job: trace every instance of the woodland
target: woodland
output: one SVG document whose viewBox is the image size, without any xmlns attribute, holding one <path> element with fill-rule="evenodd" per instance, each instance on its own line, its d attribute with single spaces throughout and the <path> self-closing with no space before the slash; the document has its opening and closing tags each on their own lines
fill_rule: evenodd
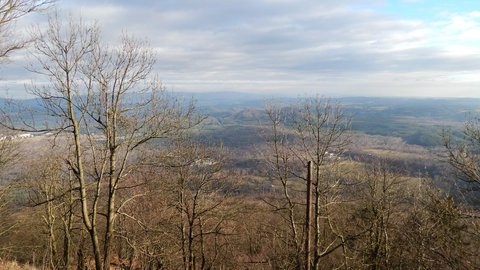
<svg viewBox="0 0 480 270">
<path fill-rule="evenodd" d="M 242 116 L 254 120 L 255 129 L 246 129 L 247 122 L 227 132 L 220 113 L 213 118 L 200 109 L 194 99 L 182 98 L 169 92 L 153 72 L 155 54 L 146 41 L 128 34 L 120 35 L 118 47 L 103 42 L 100 27 L 74 18 L 69 21 L 57 14 L 50 15 L 47 27 L 35 29 L 27 40 L 16 38 L 14 22 L 27 14 L 52 7 L 51 1 L 0 0 L 0 65 L 15 51 L 28 50 L 32 57 L 31 72 L 50 83 L 28 85 L 26 90 L 35 97 L 35 106 L 14 100 L 3 102 L 1 110 L 0 167 L 0 269 L 7 269 L 314 269 L 480 269 L 480 199 L 480 121 L 473 115 L 454 130 L 444 129 L 435 140 L 424 140 L 425 130 L 403 136 L 374 135 L 355 127 L 357 115 L 335 100 L 319 97 L 300 98 L 291 103 L 266 102 L 261 110 L 243 112 Z M 254 118 L 249 112 L 261 115 Z"/>
</svg>

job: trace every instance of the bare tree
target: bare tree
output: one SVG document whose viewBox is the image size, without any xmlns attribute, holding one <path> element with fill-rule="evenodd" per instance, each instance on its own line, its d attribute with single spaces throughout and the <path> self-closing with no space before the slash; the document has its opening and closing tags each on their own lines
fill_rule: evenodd
<svg viewBox="0 0 480 270">
<path fill-rule="evenodd" d="M 7 131 L 6 133 L 1 134 L 0 143 L 0 171 L 5 171 L 6 167 L 10 165 L 19 158 L 19 151 L 18 149 L 19 143 L 14 141 L 10 139 L 10 134 L 9 136 Z"/>
<path fill-rule="evenodd" d="M 10 139 L 9 131 L 2 133 L 0 140 L 0 176 L 3 180 L 0 183 L 0 214 L 2 218 L 0 220 L 0 237 L 7 236 L 18 223 L 11 218 L 13 213 L 11 208 L 12 196 L 16 187 L 15 184 L 9 176 L 10 170 L 20 158 L 20 154 L 18 149 L 19 143 Z M 9 248 L 4 244 L 0 245 L 0 250 L 8 250 Z"/>
<path fill-rule="evenodd" d="M 29 13 L 36 11 L 49 5 L 55 1 L 53 0 L 1 0 L 0 3 L 0 60 L 6 57 L 15 50 L 21 49 L 26 45 L 26 41 L 19 39 L 14 27 L 17 20 Z"/>
<path fill-rule="evenodd" d="M 34 121 L 24 121 L 22 126 L 9 125 L 12 129 L 42 132 L 54 132 L 59 139 L 68 140 L 71 144 L 72 158 L 67 155 L 65 159 L 77 181 L 75 188 L 79 193 L 83 223 L 90 237 L 96 269 L 109 269 L 115 222 L 120 208 L 127 202 L 117 202 L 117 191 L 130 188 L 122 185 L 123 181 L 134 169 L 135 152 L 143 145 L 153 140 L 166 138 L 197 124 L 203 118 L 194 116 L 194 104 L 184 104 L 169 96 L 160 83 L 150 76 L 155 59 L 147 44 L 126 35 L 122 37 L 120 46 L 112 49 L 101 43 L 98 27 L 71 20 L 65 26 L 57 16 L 50 17 L 48 30 L 39 29 L 35 32 L 34 54 L 37 64 L 32 66 L 31 70 L 46 77 L 51 83 L 47 86 L 32 86 L 31 92 L 39 98 L 41 102 L 43 115 L 52 118 L 49 123 L 41 126 L 35 125 Z M 98 217 L 105 217 L 105 222 L 99 222 Z M 105 235 L 100 242 L 102 231 Z"/>
<path fill-rule="evenodd" d="M 342 191 L 341 177 L 336 168 L 349 142 L 348 132 L 350 124 L 350 118 L 343 113 L 339 105 L 322 98 L 316 97 L 302 100 L 301 104 L 289 110 L 271 108 L 267 109 L 271 124 L 273 137 L 270 143 L 272 149 L 273 157 L 269 162 L 272 166 L 273 178 L 280 182 L 283 198 L 278 205 L 274 205 L 275 211 L 283 214 L 289 228 L 288 241 L 297 255 L 295 268 L 299 268 L 300 254 L 302 247 L 301 224 L 305 224 L 303 214 L 304 196 L 298 196 L 298 190 L 303 190 L 296 187 L 297 193 L 294 198 L 295 189 L 291 187 L 296 183 L 306 181 L 306 168 L 309 161 L 313 161 L 313 181 L 314 185 L 313 196 L 313 246 L 312 251 L 302 251 L 313 253 L 311 264 L 315 269 L 319 268 L 321 258 L 328 255 L 343 245 L 344 237 L 337 232 L 333 220 L 334 205 L 340 202 L 340 195 Z"/>
<path fill-rule="evenodd" d="M 227 194 L 224 189 L 222 195 L 222 176 L 221 171 L 225 159 L 221 156 L 222 149 L 203 146 L 195 141 L 177 141 L 173 154 L 173 159 L 167 163 L 175 180 L 170 191 L 176 193 L 177 200 L 173 203 L 178 213 L 182 255 L 185 269 L 211 269 L 215 264 L 215 259 L 219 250 L 215 245 L 216 241 L 208 241 L 223 233 L 223 226 L 230 213 L 220 210 Z"/>
<path fill-rule="evenodd" d="M 44 225 L 46 237 L 46 253 L 44 265 L 53 269 L 68 269 L 71 263 L 70 258 L 72 254 L 73 238 L 73 231 L 77 222 L 77 218 L 75 218 L 75 211 L 76 199 L 73 188 L 74 184 L 71 174 L 61 156 L 54 151 L 57 149 L 51 149 L 50 154 L 34 161 L 30 161 L 28 168 L 24 177 L 24 188 L 28 191 L 29 197 L 29 205 L 33 207 L 40 207 L 42 210 L 41 217 Z"/>
<path fill-rule="evenodd" d="M 465 203 L 464 207 L 460 209 L 462 214 L 465 218 L 468 226 L 471 239 L 480 239 L 480 234 L 478 228 L 480 227 L 478 222 L 480 215 L 478 206 L 480 205 L 479 197 L 480 187 L 480 118 L 478 115 L 469 119 L 463 126 L 463 138 L 454 137 L 450 131 L 443 131 L 444 144 L 446 151 L 448 163 L 453 169 L 455 189 L 452 193 L 456 200 Z M 474 260 L 473 264 L 478 264 L 478 260 Z"/>
<path fill-rule="evenodd" d="M 313 204 L 313 260 L 312 264 L 315 270 L 319 268 L 321 258 L 329 254 L 335 249 L 342 246 L 342 237 L 336 233 L 332 221 L 332 206 L 339 203 L 340 199 L 339 196 L 342 192 L 342 186 L 341 177 L 336 171 L 336 165 L 340 160 L 340 158 L 349 143 L 349 138 L 347 132 L 350 127 L 350 119 L 342 110 L 339 104 L 333 104 L 327 100 L 316 97 L 305 101 L 299 113 L 299 117 L 293 123 L 299 145 L 297 156 L 306 169 L 308 161 L 313 161 L 313 167 L 314 195 Z M 328 237 L 327 232 L 331 232 L 332 236 Z"/>
<path fill-rule="evenodd" d="M 221 250 L 221 244 L 228 235 L 227 225 L 235 213 L 232 207 L 227 207 L 229 192 L 225 185 L 226 175 L 222 171 L 226 157 L 222 148 L 216 145 L 210 146 L 185 136 L 181 136 L 170 145 L 160 151 L 156 150 L 149 162 L 153 162 L 156 181 L 152 181 L 151 190 L 147 196 L 148 201 L 157 201 L 155 209 L 149 209 L 150 214 L 144 214 L 140 211 L 132 212 L 132 220 L 137 220 L 140 226 L 136 230 L 143 227 L 144 233 L 150 239 L 160 239 L 164 241 L 150 242 L 143 239 L 136 240 L 138 233 L 126 232 L 124 238 L 144 252 L 150 248 L 151 253 L 147 255 L 157 259 L 164 267 L 171 268 L 194 269 L 211 269 L 219 266 L 225 250 Z M 157 269 L 158 265 L 150 265 L 151 269 Z M 157 218 L 164 215 L 165 219 Z"/>
<path fill-rule="evenodd" d="M 362 221 L 359 222 L 360 232 L 365 235 L 366 240 L 364 245 L 361 249 L 362 267 L 369 269 L 382 269 L 391 267 L 390 258 L 392 257 L 393 233 L 397 229 L 399 219 L 395 220 L 393 216 L 400 213 L 404 209 L 399 206 L 406 201 L 407 195 L 407 191 L 406 178 L 400 173 L 391 171 L 388 165 L 384 160 L 377 163 L 369 164 L 361 171 L 356 174 L 361 184 L 358 188 L 359 195 L 360 193 L 358 215 Z"/>
<path fill-rule="evenodd" d="M 444 140 L 444 145 L 447 151 L 448 159 L 449 163 L 454 169 L 460 179 L 473 185 L 470 185 L 479 188 L 480 186 L 480 156 L 478 152 L 480 148 L 480 118 L 475 117 L 465 123 L 463 133 L 464 136 L 461 141 L 455 140 L 450 133 L 444 132 L 443 136 Z"/>
<path fill-rule="evenodd" d="M 28 43 L 24 40 L 19 40 L 18 35 L 15 31 L 15 24 L 19 19 L 27 14 L 48 6 L 55 1 L 49 0 L 0 0 L 0 61 L 6 59 L 11 52 L 22 48 Z M 18 151 L 16 151 L 18 144 L 9 139 L 8 135 L 4 133 L 0 135 L 0 169 L 4 169 L 4 167 L 18 157 Z"/>
<path fill-rule="evenodd" d="M 30 13 L 46 7 L 53 3 L 55 0 L 0 0 L 0 62 L 5 60 L 13 51 L 23 48 L 28 43 L 26 40 L 19 38 L 19 35 L 15 28 L 16 22 L 22 17 Z M 4 133 L 0 135 L 0 169 L 2 173 L 6 166 L 13 162 L 18 156 L 18 144 L 7 138 L 9 137 Z M 6 202 L 9 193 L 11 189 L 11 185 L 6 185 L 6 183 L 0 183 L 0 198 L 2 202 L 0 207 L 1 211 L 5 210 Z M 2 234 L 10 230 L 13 226 L 7 221 L 2 219 L 2 223 L 6 222 L 6 226 L 4 230 L 2 226 Z M 2 213 L 2 217 L 6 218 L 6 213 Z"/>
<path fill-rule="evenodd" d="M 291 140 L 293 132 L 286 127 L 285 121 L 292 117 L 290 110 L 283 108 L 279 108 L 274 105 L 270 105 L 266 108 L 266 112 L 269 118 L 271 127 L 271 134 L 267 135 L 267 139 L 271 149 L 268 153 L 274 156 L 266 156 L 265 159 L 269 167 L 268 172 L 270 177 L 275 184 L 279 183 L 281 187 L 281 195 L 278 200 L 273 197 L 266 201 L 273 209 L 273 211 L 281 215 L 287 226 L 286 241 L 285 251 L 288 257 L 294 257 L 293 262 L 290 258 L 280 266 L 285 269 L 300 269 L 302 264 L 301 257 L 302 251 L 302 226 L 305 222 L 302 222 L 303 212 L 299 210 L 302 208 L 299 202 L 299 196 L 298 191 L 293 188 L 295 184 L 294 179 L 295 154 L 291 151 L 293 147 Z"/>
<path fill-rule="evenodd" d="M 356 269 L 388 269 L 392 268 L 433 269 L 441 268 L 450 269 L 466 269 L 475 268 L 475 260 L 472 251 L 476 241 L 471 232 L 466 226 L 461 214 L 461 207 L 455 205 L 451 197 L 446 196 L 442 191 L 432 185 L 429 179 L 424 177 L 410 177 L 397 167 L 392 167 L 387 160 L 377 160 L 364 165 L 363 169 L 359 169 L 353 177 L 358 183 L 355 195 L 357 199 L 350 207 L 352 211 L 345 211 L 350 217 L 347 226 L 356 230 L 357 237 L 348 242 L 350 266 Z"/>
</svg>

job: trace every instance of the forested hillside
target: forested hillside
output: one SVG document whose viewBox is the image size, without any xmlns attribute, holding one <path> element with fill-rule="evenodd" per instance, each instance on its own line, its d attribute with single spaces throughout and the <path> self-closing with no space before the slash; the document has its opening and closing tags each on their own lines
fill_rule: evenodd
<svg viewBox="0 0 480 270">
<path fill-rule="evenodd" d="M 156 269 L 199 268 L 297 269 L 303 267 L 305 252 L 307 162 L 312 161 L 313 206 L 310 232 L 312 266 L 332 268 L 434 268 L 473 269 L 478 266 L 477 249 L 477 193 L 468 190 L 476 185 L 458 181 L 460 175 L 451 172 L 465 173 L 465 180 L 476 181 L 468 169 L 476 170 L 466 157 L 475 158 L 475 153 L 457 152 L 453 146 L 428 148 L 408 144 L 400 138 L 360 133 L 350 129 L 356 115 L 345 114 L 343 107 L 321 98 L 299 100 L 299 106 L 270 105 L 259 111 L 257 122 L 241 119 L 235 125 L 206 128 L 213 125 L 206 117 L 191 113 L 194 126 L 155 138 L 137 150 L 128 148 L 119 151 L 122 174 L 116 177 L 115 204 L 111 203 L 112 188 L 109 183 L 111 172 L 109 140 L 116 140 L 120 148 L 142 141 L 138 135 L 130 137 L 124 128 L 115 130 L 123 135 L 108 139 L 107 133 L 86 133 L 92 122 L 86 122 L 78 137 L 85 162 L 85 206 L 96 219 L 87 219 L 96 230 L 101 254 L 107 245 L 110 250 L 110 265 L 122 268 Z M 68 154 L 72 146 L 69 133 L 42 133 L 2 141 L 4 184 L 2 191 L 4 218 L 2 239 L 4 260 L 32 264 L 41 267 L 63 268 L 69 266 L 94 267 L 94 247 L 82 216 L 82 203 L 79 170 L 74 152 Z M 106 221 L 109 205 L 114 208 L 113 238 L 109 245 L 104 239 L 109 226 Z"/>
<path fill-rule="evenodd" d="M 68 20 L 57 13 L 49 16 L 48 23 L 33 29 L 28 39 L 15 39 L 11 28 L 22 16 L 51 7 L 52 1 L 0 0 L 0 61 L 28 45 L 32 82 L 26 87 L 31 99 L 1 100 L 0 123 L 0 269 L 130 269 L 480 269 L 479 247 L 480 243 L 480 128 L 478 99 L 423 99 L 401 98 L 331 98 L 315 95 L 299 98 L 225 92 L 191 93 L 169 92 L 154 72 L 157 48 L 153 48 L 145 41 L 127 34 L 120 35 L 118 43 L 110 44 L 96 23 L 89 23 L 71 16 Z"/>
</svg>

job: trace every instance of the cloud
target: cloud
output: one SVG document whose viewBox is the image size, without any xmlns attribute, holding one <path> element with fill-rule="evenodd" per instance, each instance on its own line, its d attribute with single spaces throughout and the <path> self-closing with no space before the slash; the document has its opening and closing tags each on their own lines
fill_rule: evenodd
<svg viewBox="0 0 480 270">
<path fill-rule="evenodd" d="M 437 96 L 480 95 L 472 90 L 477 81 L 470 75 L 480 70 L 480 11 L 451 14 L 443 12 L 438 20 L 426 19 L 410 19 L 380 11 L 381 1 L 326 0 L 322 1 L 296 0 L 258 0 L 230 1 L 216 0 L 194 1 L 186 0 L 142 1 L 72 0 L 59 2 L 59 7 L 66 13 L 81 14 L 88 20 L 98 20 L 103 27 L 104 39 L 114 44 L 124 30 L 139 37 L 147 37 L 159 56 L 156 70 L 167 86 L 175 90 L 190 91 L 223 90 L 295 94 L 316 91 L 344 95 L 433 95 Z M 19 79 L 23 76 L 30 76 L 17 67 L 6 73 L 11 78 Z"/>
</svg>

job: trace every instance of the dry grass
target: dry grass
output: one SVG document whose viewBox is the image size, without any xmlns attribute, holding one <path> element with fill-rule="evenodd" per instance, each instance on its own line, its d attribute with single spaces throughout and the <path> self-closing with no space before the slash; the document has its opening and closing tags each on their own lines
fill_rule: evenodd
<svg viewBox="0 0 480 270">
<path fill-rule="evenodd" d="M 38 270 L 38 268 L 28 265 L 22 265 L 14 261 L 0 261 L 0 269 L 5 270 Z"/>
</svg>

